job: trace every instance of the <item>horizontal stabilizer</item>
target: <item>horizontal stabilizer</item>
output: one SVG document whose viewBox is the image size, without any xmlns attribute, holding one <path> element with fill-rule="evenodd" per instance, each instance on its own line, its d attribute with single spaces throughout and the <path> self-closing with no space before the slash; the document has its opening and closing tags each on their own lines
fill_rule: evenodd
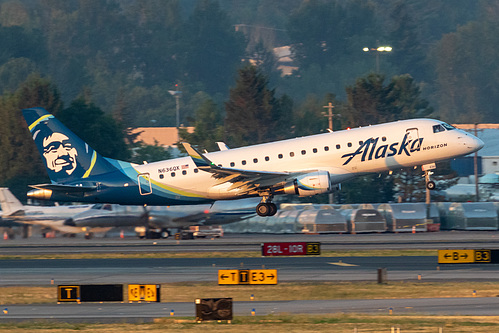
<svg viewBox="0 0 499 333">
<path fill-rule="evenodd" d="M 30 187 L 37 189 L 43 190 L 47 190 L 63 192 L 68 193 L 79 193 L 92 191 L 97 189 L 97 186 L 76 186 L 72 185 L 52 184 L 40 184 L 38 185 L 30 185 Z"/>
</svg>

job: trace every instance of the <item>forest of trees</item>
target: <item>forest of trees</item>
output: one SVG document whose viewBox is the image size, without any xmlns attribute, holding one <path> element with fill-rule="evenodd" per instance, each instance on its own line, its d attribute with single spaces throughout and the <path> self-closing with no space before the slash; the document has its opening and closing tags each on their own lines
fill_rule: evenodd
<svg viewBox="0 0 499 333">
<path fill-rule="evenodd" d="M 181 123 L 186 126 L 196 126 L 195 134 L 183 133 L 184 139 L 210 150 L 218 139 L 236 146 L 317 133 L 328 128 L 323 106 L 332 101 L 339 116 L 335 121 L 335 129 L 427 115 L 453 123 L 499 122 L 499 114 L 496 110 L 499 89 L 497 57 L 499 46 L 499 2 L 492 0 L 453 0 L 451 7 L 447 1 L 399 0 L 293 0 L 282 1 L 249 0 L 0 0 L 0 118 L 0 185 L 15 187 L 19 193 L 26 192 L 25 184 L 47 181 L 19 112 L 22 107 L 45 106 L 105 156 L 119 158 L 132 158 L 128 128 L 143 126 L 175 126 L 175 99 L 167 91 L 181 90 Z M 286 45 L 291 46 L 293 66 L 298 68 L 291 76 L 281 77 L 272 49 Z M 166 156 L 153 146 L 135 152 L 135 157 L 156 159 Z M 391 45 L 394 51 L 383 54 L 362 51 L 363 47 L 374 48 L 381 45 Z M 388 189 L 386 199 L 394 195 Z M 367 181 L 372 187 L 377 181 Z M 250 60 L 258 66 L 248 65 Z"/>
</svg>

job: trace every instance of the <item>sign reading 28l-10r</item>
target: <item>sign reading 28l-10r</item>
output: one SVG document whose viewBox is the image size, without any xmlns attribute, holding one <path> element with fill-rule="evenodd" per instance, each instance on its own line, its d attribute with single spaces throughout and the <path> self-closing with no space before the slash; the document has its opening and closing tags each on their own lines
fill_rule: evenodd
<svg viewBox="0 0 499 333">
<path fill-rule="evenodd" d="M 304 255 L 320 255 L 320 242 L 274 242 L 272 243 L 262 243 L 262 256 L 281 256 Z"/>
</svg>

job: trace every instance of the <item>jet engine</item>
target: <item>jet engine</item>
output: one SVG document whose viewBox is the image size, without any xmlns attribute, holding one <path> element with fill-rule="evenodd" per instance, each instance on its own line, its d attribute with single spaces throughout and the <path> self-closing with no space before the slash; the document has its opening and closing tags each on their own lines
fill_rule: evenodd
<svg viewBox="0 0 499 333">
<path fill-rule="evenodd" d="M 329 192 L 331 189 L 329 172 L 325 171 L 318 171 L 305 174 L 296 178 L 292 181 L 285 184 L 281 191 L 286 194 L 293 194 L 301 196 L 310 196 Z"/>
</svg>

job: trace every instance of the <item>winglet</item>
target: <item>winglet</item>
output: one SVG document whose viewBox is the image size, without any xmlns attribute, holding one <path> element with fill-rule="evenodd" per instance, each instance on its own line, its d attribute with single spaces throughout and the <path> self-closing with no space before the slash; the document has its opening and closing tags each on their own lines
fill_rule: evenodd
<svg viewBox="0 0 499 333">
<path fill-rule="evenodd" d="M 216 143 L 218 146 L 220 151 L 230 150 L 229 149 L 229 147 L 223 142 L 216 142 Z"/>
<path fill-rule="evenodd" d="M 192 159 L 197 167 L 202 170 L 207 170 L 212 168 L 216 165 L 213 163 L 200 152 L 189 144 L 190 143 L 182 142 L 182 144 L 184 148 Z"/>
</svg>

